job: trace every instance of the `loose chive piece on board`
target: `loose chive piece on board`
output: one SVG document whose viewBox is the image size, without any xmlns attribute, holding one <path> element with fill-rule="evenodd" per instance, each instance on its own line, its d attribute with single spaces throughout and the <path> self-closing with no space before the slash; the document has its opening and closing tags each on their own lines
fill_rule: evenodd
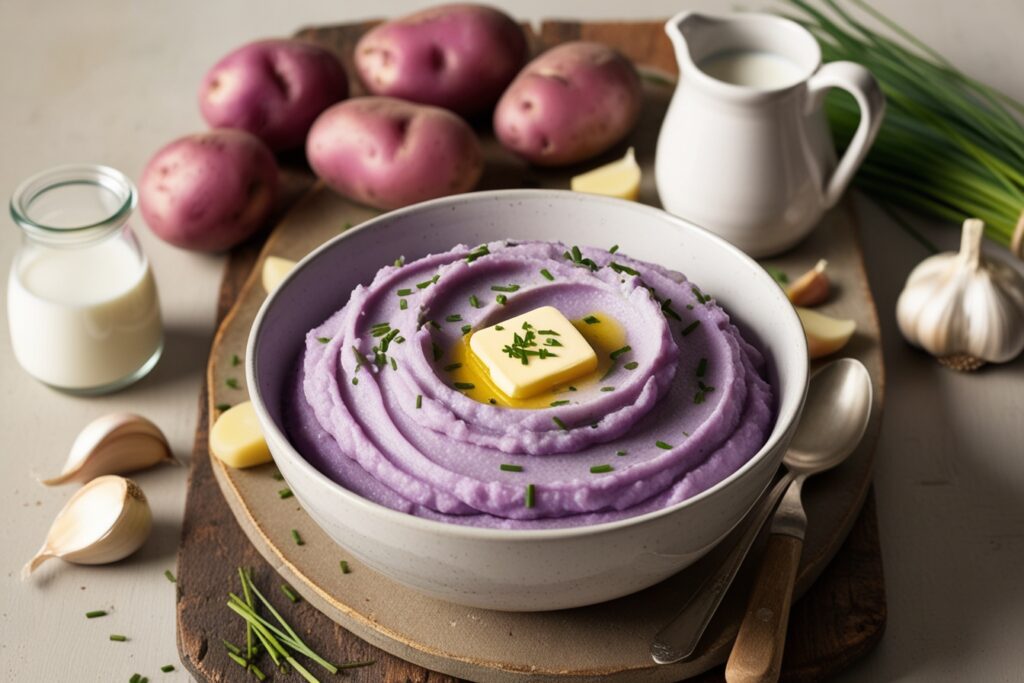
<svg viewBox="0 0 1024 683">
<path fill-rule="evenodd" d="M 301 546 L 305 544 L 304 540 L 296 529 L 292 529 L 291 532 L 292 537 L 296 545 Z"/>
<path fill-rule="evenodd" d="M 352 572 L 346 560 L 340 560 L 339 564 L 342 574 L 348 574 Z"/>
<path fill-rule="evenodd" d="M 290 488 L 285 488 L 278 491 L 279 498 L 284 499 L 292 498 L 294 494 Z"/>
<path fill-rule="evenodd" d="M 168 581 L 172 583 L 176 583 L 176 578 L 174 574 L 168 569 L 169 570 L 165 570 L 164 575 L 167 579 Z"/>
<path fill-rule="evenodd" d="M 531 483 L 526 486 L 525 490 L 524 503 L 526 508 L 533 508 L 535 504 L 535 485 Z"/>
<path fill-rule="evenodd" d="M 240 388 L 239 381 L 235 378 L 232 377 L 225 380 L 225 385 L 228 387 L 236 390 Z"/>
<path fill-rule="evenodd" d="M 120 642 L 124 642 L 128 640 L 126 636 L 119 634 L 109 634 L 109 641 Z"/>
<path fill-rule="evenodd" d="M 105 616 L 109 613 L 103 610 L 95 610 L 84 613 L 88 619 L 98 618 L 99 617 Z"/>
<path fill-rule="evenodd" d="M 296 592 L 287 584 L 281 584 L 281 590 L 289 600 L 293 603 L 299 602 L 300 598 Z"/>
<path fill-rule="evenodd" d="M 174 665 L 170 664 L 159 667 L 161 671 L 162 672 L 166 673 L 174 671 L 175 669 Z"/>
</svg>

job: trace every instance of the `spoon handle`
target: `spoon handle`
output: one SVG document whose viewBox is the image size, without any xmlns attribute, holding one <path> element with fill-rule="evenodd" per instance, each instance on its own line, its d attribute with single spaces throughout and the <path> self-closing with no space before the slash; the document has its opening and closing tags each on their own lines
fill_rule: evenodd
<svg viewBox="0 0 1024 683">
<path fill-rule="evenodd" d="M 726 680 L 730 683 L 773 683 L 779 679 L 795 579 L 803 548 L 803 536 L 806 520 L 800 499 L 802 475 L 791 484 L 773 520 L 772 530 L 736 640 L 726 666 Z"/>
<path fill-rule="evenodd" d="M 680 610 L 673 620 L 656 635 L 651 647 L 651 656 L 657 664 L 671 664 L 691 657 L 696 650 L 702 636 L 728 590 L 755 540 L 794 478 L 793 473 L 787 472 L 759 500 L 736 529 L 742 532 L 715 573 L 708 577 L 693 596 Z M 723 543 L 730 542 L 737 532 L 733 532 Z"/>
</svg>

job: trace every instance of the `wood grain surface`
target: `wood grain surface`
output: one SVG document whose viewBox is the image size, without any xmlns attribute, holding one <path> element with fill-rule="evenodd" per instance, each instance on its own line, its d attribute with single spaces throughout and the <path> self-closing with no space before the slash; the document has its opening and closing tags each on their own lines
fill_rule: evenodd
<svg viewBox="0 0 1024 683">
<path fill-rule="evenodd" d="M 241 622 L 224 607 L 227 591 L 237 589 L 234 567 L 253 566 L 255 578 L 313 646 L 336 661 L 376 659 L 376 665 L 348 672 L 353 680 L 452 680 L 389 655 L 352 635 L 305 601 L 292 606 L 275 586 L 282 581 L 248 541 L 218 489 L 206 447 L 210 399 L 203 390 L 178 566 L 178 641 L 183 663 L 201 680 L 246 680 L 246 674 L 225 655 L 220 639 L 245 640 Z M 819 574 L 804 576 L 805 585 L 818 576 L 802 600 L 794 604 L 782 680 L 817 681 L 847 666 L 872 648 L 883 632 L 885 621 L 885 596 L 873 502 L 869 494 L 859 517 L 855 514 L 867 490 L 866 484 L 849 507 L 851 511 L 834 542 L 840 549 L 819 543 L 835 559 Z M 675 69 L 658 21 L 633 24 L 579 24 L 571 22 L 545 22 L 536 41 L 545 45 L 577 37 L 603 40 L 615 45 L 641 63 L 667 71 Z M 220 294 L 217 319 L 224 317 L 241 292 L 248 274 L 259 255 L 260 240 L 245 245 L 231 256 Z M 549 185 L 550 176 L 512 165 L 489 171 L 485 187 Z M 304 31 L 302 37 L 329 45 L 343 54 L 370 23 Z M 298 159 L 294 160 L 285 205 L 310 182 Z M 658 120 L 648 114 L 637 135 L 652 141 L 656 137 Z M 711 681 L 723 680 L 720 667 L 690 680 Z"/>
</svg>

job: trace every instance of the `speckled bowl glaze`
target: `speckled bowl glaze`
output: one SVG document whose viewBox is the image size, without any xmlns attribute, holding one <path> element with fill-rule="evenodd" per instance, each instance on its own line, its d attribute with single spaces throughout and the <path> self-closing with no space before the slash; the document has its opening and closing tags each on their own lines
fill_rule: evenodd
<svg viewBox="0 0 1024 683">
<path fill-rule="evenodd" d="M 655 584 L 693 563 L 722 539 L 745 514 L 777 470 L 801 412 L 807 389 L 808 369 L 805 340 L 799 320 L 781 289 L 757 263 L 727 242 L 666 212 L 636 203 L 564 191 L 506 190 L 442 198 L 384 214 L 330 241 L 306 257 L 263 305 L 250 332 L 245 367 L 252 400 L 277 465 L 306 512 L 338 543 L 369 566 L 393 580 L 437 598 L 469 606 L 501 610 L 536 611 L 576 607 L 616 598 Z M 343 488 L 313 468 L 289 442 L 281 423 L 281 403 L 289 373 L 303 346 L 304 334 L 346 303 L 353 286 L 370 281 L 377 270 L 401 254 L 412 259 L 462 243 L 474 244 L 501 239 L 558 240 L 571 244 L 602 246 L 619 244 L 624 253 L 683 272 L 718 300 L 748 339 L 766 353 L 770 380 L 777 394 L 777 419 L 767 442 L 748 463 L 714 487 L 673 507 L 611 523 L 553 530 L 501 530 L 466 527 L 419 518 L 378 505 Z"/>
</svg>

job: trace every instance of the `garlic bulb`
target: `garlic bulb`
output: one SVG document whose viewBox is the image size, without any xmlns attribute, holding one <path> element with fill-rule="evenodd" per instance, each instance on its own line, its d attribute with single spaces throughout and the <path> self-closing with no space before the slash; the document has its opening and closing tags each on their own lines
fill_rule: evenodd
<svg viewBox="0 0 1024 683">
<path fill-rule="evenodd" d="M 961 370 L 972 370 L 987 362 L 999 363 L 1013 360 L 1024 348 L 1024 277 L 1008 264 L 981 256 L 981 243 L 984 225 L 980 219 L 964 221 L 960 253 L 947 252 L 927 258 L 912 271 L 897 302 L 897 319 L 901 332 L 910 343 L 925 349 L 946 366 Z"/>
<path fill-rule="evenodd" d="M 78 564 L 104 564 L 123 559 L 141 547 L 150 533 L 152 525 L 152 514 L 146 498 L 141 489 L 135 482 L 115 475 L 109 475 L 93 479 L 73 494 L 52 523 L 43 546 L 22 570 L 22 579 L 26 578 L 41 564 L 47 560 L 56 557 Z"/>
<path fill-rule="evenodd" d="M 147 418 L 132 413 L 115 413 L 102 416 L 89 424 L 81 431 L 73 444 L 62 472 L 59 476 L 40 481 L 46 485 L 58 485 L 73 481 L 83 483 L 104 474 L 121 474 L 147 468 L 162 462 L 176 463 L 167 440 L 161 430 Z"/>
</svg>

